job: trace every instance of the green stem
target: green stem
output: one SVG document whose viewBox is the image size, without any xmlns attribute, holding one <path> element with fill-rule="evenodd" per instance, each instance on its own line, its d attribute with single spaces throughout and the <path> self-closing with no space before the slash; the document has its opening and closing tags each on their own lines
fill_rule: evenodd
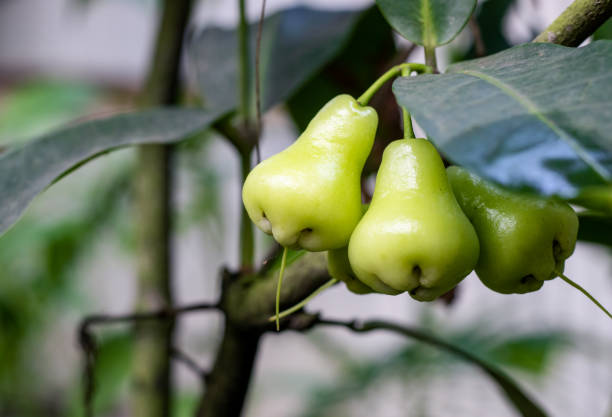
<svg viewBox="0 0 612 417">
<path fill-rule="evenodd" d="M 557 19 L 539 35 L 534 40 L 534 42 L 548 42 L 568 46 L 578 46 L 605 22 L 612 16 L 612 0 L 575 0 Z"/>
<path fill-rule="evenodd" d="M 280 316 L 279 312 L 280 308 L 280 302 L 281 288 L 286 262 L 287 253 L 288 251 L 286 247 L 284 247 L 281 262 L 276 291 L 275 310 L 276 314 L 275 318 L 276 322 L 276 330 L 279 331 L 280 329 Z"/>
<path fill-rule="evenodd" d="M 391 68 L 378 78 L 357 100 L 363 106 L 367 105 L 374 94 L 389 80 L 399 75 L 404 68 L 408 69 L 410 72 L 415 71 L 419 73 L 432 73 L 432 68 L 422 64 L 412 63 L 402 63 Z"/>
<path fill-rule="evenodd" d="M 136 308 L 140 311 L 155 309 L 172 309 L 174 302 L 172 288 L 171 248 L 172 186 L 171 147 L 160 145 L 139 146 L 135 188 L 136 238 L 137 280 Z M 130 396 L 130 417 L 163 417 L 169 415 L 173 406 L 171 348 L 174 336 L 174 322 L 171 317 L 157 322 L 139 323 L 134 327 L 134 339 Z M 161 2 L 163 9 L 150 68 L 143 92 L 139 99 L 140 106 L 147 107 L 176 104 L 180 97 L 180 65 L 185 29 L 189 21 L 193 2 L 189 0 L 165 0 Z"/>
<path fill-rule="evenodd" d="M 309 302 L 322 292 L 337 283 L 339 280 L 332 278 L 309 295 L 297 304 L 291 307 L 276 315 L 269 318 L 271 322 L 288 316 L 301 309 Z"/>
<path fill-rule="evenodd" d="M 605 313 L 608 317 L 612 319 L 612 314 L 595 299 L 589 292 L 579 285 L 560 272 L 555 270 L 554 272 L 566 282 L 570 285 L 584 294 L 588 298 Z"/>
<path fill-rule="evenodd" d="M 407 139 L 415 137 L 410 113 L 408 112 L 406 108 L 402 106 L 403 123 L 404 133 L 404 138 Z M 403 68 L 401 72 L 401 76 L 406 77 L 410 75 L 410 72 L 408 68 Z"/>
<path fill-rule="evenodd" d="M 240 108 L 242 116 L 246 125 L 250 124 L 252 116 L 251 114 L 250 97 L 250 76 L 249 53 L 249 33 L 248 22 L 246 18 L 246 0 L 239 0 L 239 25 L 238 32 L 240 76 Z"/>
<path fill-rule="evenodd" d="M 424 48 L 425 56 L 425 61 L 426 65 L 432 68 L 434 73 L 438 73 L 437 64 L 436 52 L 435 47 L 426 47 Z"/>
<path fill-rule="evenodd" d="M 252 268 L 254 261 L 254 236 L 253 225 L 243 204 L 242 206 L 241 217 L 240 240 L 241 268 L 244 270 L 249 270 Z M 250 151 L 240 153 L 241 164 L 242 182 L 243 184 L 250 171 Z"/>
</svg>

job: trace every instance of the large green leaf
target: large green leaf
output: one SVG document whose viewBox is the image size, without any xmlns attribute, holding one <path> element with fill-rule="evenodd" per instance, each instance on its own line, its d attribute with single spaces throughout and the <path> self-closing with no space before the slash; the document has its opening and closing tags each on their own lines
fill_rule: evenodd
<svg viewBox="0 0 612 417">
<path fill-rule="evenodd" d="M 395 30 L 408 40 L 426 47 L 434 47 L 448 43 L 463 29 L 476 5 L 476 0 L 375 0 L 384 16 Z"/>
<path fill-rule="evenodd" d="M 206 111 L 191 109 L 166 108 L 119 115 L 83 123 L 49 134 L 22 146 L 0 154 L 0 234 L 15 223 L 32 199 L 64 173 L 96 155 L 125 146 L 150 143 L 172 143 L 204 129 L 224 114 L 219 111 Z"/>
<path fill-rule="evenodd" d="M 302 7 L 297 7 L 278 12 L 266 18 L 264 24 L 260 62 L 262 107 L 264 110 L 286 99 L 336 55 L 348 39 L 362 11 L 330 11 L 318 10 Z M 195 34 L 189 41 L 188 52 L 197 74 L 199 85 L 207 107 L 229 110 L 236 108 L 239 96 L 237 31 L 212 27 Z M 250 68 L 255 68 L 254 56 L 257 25 L 253 23 L 250 27 L 251 53 Z M 251 97 L 254 97 L 254 82 L 251 82 Z"/>
<path fill-rule="evenodd" d="M 395 80 L 394 92 L 400 104 L 408 108 L 427 134 L 452 161 L 470 168 L 482 176 L 508 187 L 535 191 L 544 195 L 557 194 L 566 197 L 574 197 L 583 186 L 609 183 L 612 179 L 612 105 L 612 41 L 599 41 L 578 49 L 549 44 L 524 44 L 488 57 L 449 66 L 448 73 L 441 75 L 425 75 Z"/>
</svg>

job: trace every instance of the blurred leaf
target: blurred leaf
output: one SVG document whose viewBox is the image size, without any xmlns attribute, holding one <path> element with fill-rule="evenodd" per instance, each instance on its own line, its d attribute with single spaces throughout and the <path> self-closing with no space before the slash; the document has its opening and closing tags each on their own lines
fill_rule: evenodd
<svg viewBox="0 0 612 417">
<path fill-rule="evenodd" d="M 397 32 L 405 38 L 413 42 L 426 47 L 436 47 L 450 42 L 464 28 L 476 5 L 476 0 L 456 0 L 452 1 L 444 0 L 375 0 L 384 16 Z"/>
<path fill-rule="evenodd" d="M 296 7 L 281 11 L 267 17 L 264 22 L 260 62 L 262 109 L 266 110 L 290 96 L 327 63 L 337 55 L 350 36 L 360 16 L 361 11 L 328 11 L 312 9 L 304 7 Z M 239 86 L 238 73 L 237 31 L 211 27 L 198 32 L 190 39 L 188 47 L 189 55 L 195 67 L 201 92 L 207 107 L 228 110 L 237 107 Z M 254 68 L 254 58 L 257 24 L 250 24 L 251 54 L 251 68 Z M 254 101 L 254 74 L 251 74 L 251 97 Z"/>
<path fill-rule="evenodd" d="M 31 415 L 41 415 L 44 404 L 32 400 L 39 392 L 40 386 L 30 376 L 39 371 L 40 360 L 29 356 L 38 349 L 45 334 L 43 330 L 55 322 L 57 311 L 75 307 L 74 301 L 82 303 L 82 297 L 75 298 L 72 291 L 74 266 L 99 238 L 102 228 L 115 218 L 123 195 L 128 193 L 130 182 L 129 172 L 124 169 L 114 169 L 111 176 L 99 179 L 83 201 L 83 209 L 49 223 L 47 219 L 29 215 L 0 239 L 0 330 L 0 404 L 15 407 L 27 416 L 26 409 L 32 409 Z"/>
<path fill-rule="evenodd" d="M 292 117 L 300 131 L 304 130 L 309 122 L 321 107 L 334 96 L 345 93 L 356 97 L 365 91 L 397 53 L 391 29 L 376 7 L 371 7 L 362 13 L 359 17 L 349 39 L 344 45 L 340 53 L 321 70 L 290 96 L 287 104 Z"/>
<path fill-rule="evenodd" d="M 542 375 L 547 370 L 553 354 L 565 347 L 570 339 L 568 334 L 558 331 L 512 334 L 506 331 L 493 331 L 487 321 L 483 323 L 472 323 L 462 328 L 444 329 L 445 336 L 442 342 L 446 347 L 435 344 L 411 343 L 393 352 L 384 354 L 373 360 L 365 360 L 351 357 L 350 352 L 343 352 L 337 345 L 334 350 L 324 345 L 322 352 L 327 354 L 333 360 L 344 365 L 342 376 L 328 385 L 319 385 L 312 388 L 309 405 L 302 417 L 320 417 L 330 415 L 330 409 L 349 399 L 362 397 L 367 389 L 380 385 L 382 378 L 394 378 L 403 381 L 419 380 L 420 386 L 437 377 L 443 377 L 460 369 L 451 365 L 465 365 L 466 356 L 471 356 L 470 363 L 477 366 L 496 381 L 523 416 L 545 415 L 543 411 L 530 401 L 511 378 L 499 369 L 499 365 L 507 366 L 536 375 Z M 441 331 L 443 326 L 434 320 L 432 316 L 426 314 L 420 318 L 422 322 Z"/>
<path fill-rule="evenodd" d="M 612 216 L 612 185 L 600 187 L 585 187 L 576 198 L 571 200 L 572 203 L 594 211 L 603 213 Z"/>
<path fill-rule="evenodd" d="M 612 40 L 612 18 L 609 18 L 594 34 L 593 36 L 593 40 L 601 40 L 603 39 Z"/>
<path fill-rule="evenodd" d="M 609 136 L 612 126 L 612 109 L 609 105 L 612 94 L 612 41 L 599 41 L 578 49 L 549 44 L 525 44 L 485 58 L 452 65 L 444 75 L 424 75 L 396 80 L 393 86 L 398 101 L 408 109 L 434 142 L 447 157 L 456 163 L 467 167 L 486 178 L 510 188 L 532 190 L 544 195 L 557 194 L 566 197 L 575 196 L 582 187 L 609 183 L 612 179 L 612 141 Z"/>
<path fill-rule="evenodd" d="M 579 222 L 578 239 L 584 241 L 595 243 L 612 247 L 612 217 L 605 214 L 594 212 L 584 212 L 579 214 Z"/>
<path fill-rule="evenodd" d="M 557 332 L 539 332 L 535 334 L 518 335 L 488 348 L 487 357 L 495 363 L 518 369 L 522 371 L 538 374 L 542 374 L 549 365 L 552 355 L 562 347 L 568 343 L 567 336 Z"/>
<path fill-rule="evenodd" d="M 182 392 L 175 396 L 172 402 L 173 404 L 173 411 L 172 416 L 179 417 L 191 417 L 195 415 L 198 406 L 200 402 L 201 396 L 199 393 L 186 393 Z"/>
<path fill-rule="evenodd" d="M 94 400 L 95 415 L 101 415 L 109 412 L 116 406 L 122 389 L 126 387 L 130 373 L 133 348 L 133 335 L 129 332 L 121 332 L 97 337 L 98 349 L 94 371 L 96 388 Z M 73 392 L 77 395 L 72 398 L 70 416 L 79 417 L 83 415 L 82 394 L 83 386 L 82 375 L 79 374 L 75 382 L 77 389 Z"/>
<path fill-rule="evenodd" d="M 34 197 L 64 173 L 93 157 L 124 146 L 149 143 L 172 143 L 206 128 L 223 114 L 223 112 L 173 108 L 166 108 L 119 115 L 75 125 L 44 136 L 21 147 L 0 154 L 0 234 L 17 221 L 19 217 Z"/>
<path fill-rule="evenodd" d="M 91 104 L 100 97 L 100 92 L 93 86 L 81 84 L 46 81 L 37 81 L 14 87 L 0 99 L 0 144 L 14 144 L 44 133 L 85 113 Z"/>
</svg>

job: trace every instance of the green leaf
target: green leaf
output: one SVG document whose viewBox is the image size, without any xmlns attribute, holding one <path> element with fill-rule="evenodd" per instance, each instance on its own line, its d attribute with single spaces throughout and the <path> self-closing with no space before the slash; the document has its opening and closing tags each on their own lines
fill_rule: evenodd
<svg viewBox="0 0 612 417">
<path fill-rule="evenodd" d="M 481 176 L 510 188 L 535 191 L 540 194 L 573 197 L 585 186 L 606 184 L 612 180 L 612 141 L 608 133 L 612 130 L 612 108 L 609 101 L 612 94 L 612 41 L 598 41 L 579 49 L 550 44 L 524 44 L 485 58 L 452 65 L 444 75 L 424 75 L 396 80 L 393 89 L 399 103 L 407 108 L 443 153 L 453 162 L 470 168 Z"/>
<path fill-rule="evenodd" d="M 612 38 L 612 18 L 609 18 L 593 35 L 593 39 L 596 40 L 606 39 L 611 40 Z"/>
<path fill-rule="evenodd" d="M 535 374 L 542 374 L 550 364 L 552 355 L 568 344 L 568 339 L 566 335 L 558 332 L 537 332 L 539 333 L 521 335 L 509 338 L 489 348 L 489 350 L 486 354 L 489 359 L 493 362 Z"/>
<path fill-rule="evenodd" d="M 300 7 L 279 11 L 265 19 L 262 37 L 260 62 L 262 109 L 266 110 L 290 96 L 327 63 L 338 54 L 349 37 L 362 11 L 326 11 Z M 201 92 L 207 107 L 231 110 L 237 106 L 239 89 L 238 70 L 237 31 L 212 27 L 195 34 L 188 43 L 188 53 L 195 68 Z M 255 43 L 257 32 L 257 24 L 250 24 L 251 54 L 250 67 L 254 69 Z M 251 82 L 251 96 L 254 100 L 254 82 Z"/>
<path fill-rule="evenodd" d="M 93 157 L 118 148 L 132 145 L 152 143 L 173 143 L 202 130 L 224 114 L 218 110 L 214 112 L 189 109 L 165 108 L 118 115 L 72 126 L 44 136 L 23 146 L 0 154 L 0 234 L 16 222 L 33 198 L 63 174 Z"/>
<path fill-rule="evenodd" d="M 450 42 L 465 26 L 476 5 L 476 0 L 375 0 L 383 14 L 390 24 L 400 35 L 417 44 L 433 48 Z"/>
<path fill-rule="evenodd" d="M 594 212 L 584 212 L 579 214 L 579 224 L 578 239 L 584 241 L 590 242 L 612 247 L 612 217 L 605 214 Z"/>
<path fill-rule="evenodd" d="M 291 95 L 287 103 L 289 111 L 299 130 L 303 131 L 317 111 L 334 96 L 344 93 L 356 97 L 363 93 L 390 64 L 397 53 L 392 31 L 377 7 L 371 7 L 360 15 L 355 27 L 352 31 L 350 39 L 345 43 L 340 53 L 300 88 Z M 396 117 L 392 117 L 394 125 L 397 125 Z M 380 115 L 382 121 L 384 115 Z"/>
</svg>

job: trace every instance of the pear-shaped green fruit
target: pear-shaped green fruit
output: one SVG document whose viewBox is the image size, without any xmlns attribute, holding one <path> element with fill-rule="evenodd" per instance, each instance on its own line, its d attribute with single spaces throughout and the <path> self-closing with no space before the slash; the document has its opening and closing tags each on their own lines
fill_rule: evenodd
<svg viewBox="0 0 612 417">
<path fill-rule="evenodd" d="M 242 193 L 243 201 L 250 218 L 265 233 L 272 234 L 278 243 L 288 248 L 302 248 L 311 251 L 322 251 L 346 246 L 351 234 L 361 215 L 361 196 L 360 179 L 363 166 L 372 147 L 379 119 L 373 108 L 360 105 L 355 99 L 347 95 L 340 95 L 328 102 L 316 115 L 296 142 L 286 149 L 257 165 L 249 174 L 245 181 Z"/>
<path fill-rule="evenodd" d="M 564 261 L 573 253 L 577 237 L 578 225 L 577 215 L 568 204 L 557 200 L 530 196 L 507 191 L 482 179 L 462 168 L 454 166 L 447 169 L 448 177 L 459 204 L 473 224 L 479 238 L 481 250 L 476 272 L 483 283 L 492 290 L 502 293 L 525 293 L 537 290 L 542 287 L 544 281 L 556 277 L 555 270 L 562 273 L 564 266 Z"/>
<path fill-rule="evenodd" d="M 343 247 L 343 248 L 327 251 L 328 271 L 331 277 L 336 279 L 345 283 L 349 291 L 358 294 L 366 294 L 374 292 L 373 290 L 358 279 L 353 272 L 349 262 L 348 253 L 348 247 Z"/>
<path fill-rule="evenodd" d="M 348 255 L 348 246 L 341 248 L 328 251 L 328 271 L 331 277 L 336 279 L 345 283 L 349 291 L 358 294 L 366 294 L 376 292 L 357 278 L 351 267 Z M 362 213 L 365 214 L 369 208 L 369 204 L 362 204 Z M 386 293 L 396 293 L 398 292 L 388 286 Z M 382 282 L 380 285 L 384 285 Z"/>
<path fill-rule="evenodd" d="M 376 291 L 389 294 L 396 294 L 407 290 L 413 298 L 422 301 L 430 301 L 447 292 L 471 272 L 477 261 L 479 250 L 479 243 L 474 229 L 460 208 L 451 190 L 441 158 L 431 143 L 424 139 L 405 139 L 392 142 L 385 149 L 370 207 L 352 234 L 349 245 L 349 258 L 353 271 L 360 280 Z"/>
<path fill-rule="evenodd" d="M 348 245 L 344 247 L 327 251 L 328 271 L 331 277 L 336 279 L 345 283 L 349 291 L 358 294 L 366 294 L 374 292 L 373 290 L 358 280 L 351 268 L 348 256 Z M 369 204 L 362 204 L 362 215 L 366 213 L 369 206 Z"/>
</svg>

